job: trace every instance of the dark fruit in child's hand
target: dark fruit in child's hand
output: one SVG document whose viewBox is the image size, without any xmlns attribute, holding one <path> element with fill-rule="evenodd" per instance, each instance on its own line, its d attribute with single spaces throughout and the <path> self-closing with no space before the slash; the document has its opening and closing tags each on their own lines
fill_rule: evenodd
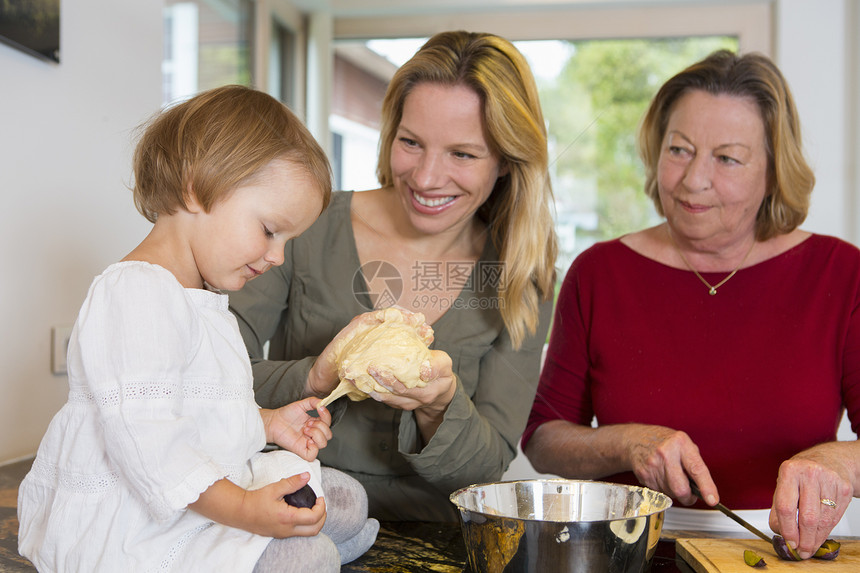
<svg viewBox="0 0 860 573">
<path fill-rule="evenodd" d="M 289 505 L 300 508 L 312 508 L 315 504 L 317 497 L 313 490 L 309 485 L 305 485 L 305 486 L 293 493 L 285 495 L 283 499 Z"/>
</svg>

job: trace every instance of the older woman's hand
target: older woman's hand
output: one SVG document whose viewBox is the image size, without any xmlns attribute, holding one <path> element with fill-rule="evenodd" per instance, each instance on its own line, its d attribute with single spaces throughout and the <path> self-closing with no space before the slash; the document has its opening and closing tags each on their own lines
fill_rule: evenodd
<svg viewBox="0 0 860 573">
<path fill-rule="evenodd" d="M 696 445 L 685 432 L 654 425 L 631 424 L 628 433 L 630 462 L 632 471 L 644 486 L 667 494 L 686 505 L 692 505 L 696 499 L 691 490 L 688 477 L 695 481 L 706 502 L 712 506 L 719 501 L 717 489 L 703 460 Z"/>
<path fill-rule="evenodd" d="M 783 536 L 789 544 L 795 547 L 800 557 L 804 559 L 808 558 L 819 548 L 842 517 L 850 502 L 854 491 L 851 478 L 854 472 L 849 466 L 856 455 L 856 442 L 835 442 L 820 445 L 800 453 L 781 464 L 779 471 L 769 522 L 771 529 Z M 829 506 L 828 501 L 835 502 L 835 507 Z"/>
</svg>

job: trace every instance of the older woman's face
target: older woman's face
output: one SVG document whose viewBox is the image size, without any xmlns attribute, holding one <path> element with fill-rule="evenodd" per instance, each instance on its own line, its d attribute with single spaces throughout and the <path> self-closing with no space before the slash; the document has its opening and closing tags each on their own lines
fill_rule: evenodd
<svg viewBox="0 0 860 573">
<path fill-rule="evenodd" d="M 659 158 L 657 172 L 659 197 L 669 224 L 679 238 L 697 242 L 705 248 L 718 249 L 737 241 L 745 241 L 755 233 L 755 219 L 766 192 L 768 158 L 765 145 L 764 126 L 757 105 L 750 99 L 727 95 L 713 95 L 697 90 L 682 96 L 676 103 L 670 115 Z"/>
<path fill-rule="evenodd" d="M 475 91 L 463 85 L 448 86 L 432 83 L 423 83 L 416 86 L 405 99 L 402 116 L 391 150 L 391 168 L 394 185 L 412 225 L 422 233 L 436 234 L 448 231 L 456 232 L 471 223 L 476 210 L 487 200 L 503 170 L 499 157 L 492 151 L 484 133 L 481 99 Z"/>
</svg>

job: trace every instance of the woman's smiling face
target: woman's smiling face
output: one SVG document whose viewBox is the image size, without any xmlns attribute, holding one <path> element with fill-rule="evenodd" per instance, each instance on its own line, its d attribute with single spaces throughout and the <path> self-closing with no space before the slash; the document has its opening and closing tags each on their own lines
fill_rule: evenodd
<svg viewBox="0 0 860 573">
<path fill-rule="evenodd" d="M 402 115 L 391 151 L 391 167 L 394 185 L 413 227 L 421 233 L 432 234 L 465 228 L 471 221 L 475 213 L 491 194 L 497 179 L 504 171 L 499 157 L 494 153 L 485 137 L 481 98 L 471 89 L 462 85 L 449 86 L 432 83 L 421 83 L 414 87 L 405 100 Z"/>
<path fill-rule="evenodd" d="M 669 224 L 677 236 L 692 241 L 710 242 L 716 247 L 754 236 L 756 216 L 767 189 L 768 161 L 763 123 L 757 105 L 750 99 L 723 94 L 713 95 L 700 90 L 694 90 L 682 96 L 676 103 L 670 115 L 659 158 L 657 175 L 660 201 Z"/>
</svg>

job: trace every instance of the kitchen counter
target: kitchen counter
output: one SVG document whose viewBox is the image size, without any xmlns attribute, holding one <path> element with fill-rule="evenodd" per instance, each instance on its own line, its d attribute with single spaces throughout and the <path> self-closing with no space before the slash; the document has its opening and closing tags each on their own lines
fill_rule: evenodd
<svg viewBox="0 0 860 573">
<path fill-rule="evenodd" d="M 376 543 L 367 553 L 357 560 L 342 567 L 341 572 L 363 573 L 473 573 L 468 565 L 463 537 L 458 523 L 387 522 L 382 524 Z M 705 539 L 713 541 L 721 540 L 727 543 L 738 543 L 736 534 L 719 534 L 694 531 L 664 531 L 647 573 L 696 573 L 695 569 L 676 555 L 676 539 Z M 848 544 L 855 544 L 842 559 L 832 562 L 812 560 L 805 564 L 779 561 L 765 549 L 761 553 L 763 557 L 772 559 L 769 569 L 800 571 L 825 567 L 832 571 L 857 571 L 857 538 L 841 538 L 844 550 Z M 719 571 L 754 571 L 743 564 L 742 550 L 732 546 L 732 561 L 728 568 L 722 567 Z M 752 542 L 761 543 L 758 539 Z"/>
<path fill-rule="evenodd" d="M 356 561 L 342 566 L 341 573 L 369 573 L 373 572 L 398 573 L 461 573 L 468 570 L 466 566 L 467 556 L 459 523 L 395 522 L 383 522 L 375 543 L 371 549 Z"/>
<path fill-rule="evenodd" d="M 342 573 L 472 573 L 467 564 L 467 556 L 459 523 L 393 522 L 383 522 L 374 547 L 357 560 L 342 567 Z M 28 470 L 31 460 L 0 466 L 0 573 L 33 573 L 35 568 L 17 553 L 17 538 L 18 526 L 16 513 L 17 491 L 18 485 Z M 699 532 L 664 531 L 651 565 L 650 573 L 694 573 L 693 569 L 675 555 L 675 539 L 713 537 Z M 817 567 L 824 563 L 812 563 Z"/>
<path fill-rule="evenodd" d="M 459 523 L 383 522 L 375 545 L 367 553 L 357 560 L 340 568 L 343 573 L 471 573 Z M 665 538 L 660 541 L 650 569 L 650 573 L 694 573 L 689 566 L 675 556 L 675 538 L 701 536 L 701 533 L 681 532 L 667 532 Z"/>
</svg>

